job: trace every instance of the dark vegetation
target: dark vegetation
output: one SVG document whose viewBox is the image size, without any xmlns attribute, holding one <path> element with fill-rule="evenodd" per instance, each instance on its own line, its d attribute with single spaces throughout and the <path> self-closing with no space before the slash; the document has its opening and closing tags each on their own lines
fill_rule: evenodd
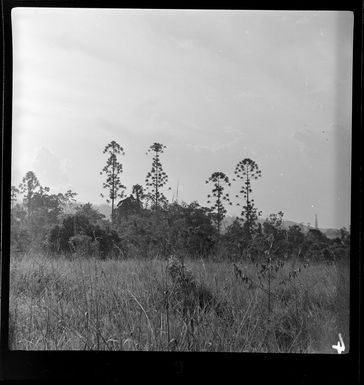
<svg viewBox="0 0 364 385">
<path fill-rule="evenodd" d="M 109 156 L 101 174 L 105 174 L 106 180 L 103 186 L 107 200 L 112 206 L 111 219 L 107 219 L 89 203 L 81 205 L 74 204 L 76 193 L 69 191 L 65 193 L 51 193 L 49 187 L 42 187 L 33 171 L 27 172 L 18 188 L 12 186 L 12 197 L 11 246 L 14 251 L 42 250 L 50 253 L 71 255 L 77 253 L 103 258 L 143 258 L 166 257 L 172 254 L 195 259 L 202 257 L 217 260 L 246 261 L 255 262 L 262 259 L 269 245 L 272 256 L 283 260 L 294 257 L 302 261 L 332 261 L 348 258 L 349 253 L 350 235 L 346 228 L 341 229 L 341 236 L 330 240 L 318 229 L 311 228 L 305 233 L 299 225 L 283 227 L 283 213 L 272 214 L 262 223 L 257 218 L 261 214 L 254 205 L 252 182 L 262 176 L 257 164 L 249 158 L 238 162 L 232 180 L 223 172 L 214 172 L 205 182 L 211 185 L 211 192 L 208 196 L 209 207 L 203 207 L 197 202 L 187 203 L 175 201 L 169 203 L 165 194 L 168 177 L 162 166 L 161 157 L 166 147 L 158 142 L 149 147 L 147 154 L 152 154 L 152 169 L 146 174 L 145 187 L 138 184 L 131 187 L 131 195 L 125 196 L 126 187 L 121 182 L 123 166 L 118 159 L 118 155 L 124 155 L 124 149 L 113 140 L 104 150 Z M 240 217 L 223 231 L 222 226 L 226 213 L 226 206 L 233 204 L 228 191 L 231 184 L 241 182 L 240 195 L 236 195 L 237 203 L 242 209 Z M 22 196 L 22 202 L 17 198 Z"/>
</svg>

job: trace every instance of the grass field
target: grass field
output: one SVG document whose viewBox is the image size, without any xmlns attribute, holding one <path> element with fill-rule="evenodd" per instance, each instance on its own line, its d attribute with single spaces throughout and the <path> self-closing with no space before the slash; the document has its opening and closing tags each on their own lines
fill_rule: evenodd
<svg viewBox="0 0 364 385">
<path fill-rule="evenodd" d="M 164 260 L 99 260 L 81 257 L 70 260 L 61 256 L 55 257 L 32 253 L 11 257 L 10 306 L 10 349 L 25 350 L 127 350 L 182 351 L 271 352 L 318 353 L 337 353 L 330 347 L 338 342 L 338 333 L 342 334 L 347 348 L 349 343 L 349 266 L 342 264 L 312 264 L 306 268 L 293 280 L 285 285 L 279 285 L 280 278 L 287 276 L 292 267 L 288 262 L 271 283 L 271 297 L 258 286 L 250 288 L 235 275 L 232 262 L 185 261 L 194 283 L 189 286 L 174 281 Z M 256 270 L 252 264 L 240 264 L 253 278 Z"/>
</svg>

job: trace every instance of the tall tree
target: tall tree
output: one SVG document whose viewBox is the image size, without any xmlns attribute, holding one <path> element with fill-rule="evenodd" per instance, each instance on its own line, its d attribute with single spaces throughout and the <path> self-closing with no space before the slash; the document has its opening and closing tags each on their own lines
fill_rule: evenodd
<svg viewBox="0 0 364 385">
<path fill-rule="evenodd" d="M 32 213 L 32 200 L 35 193 L 37 191 L 42 189 L 38 179 L 33 171 L 28 171 L 22 180 L 22 182 L 19 186 L 19 188 L 20 192 L 25 195 L 24 196 L 23 202 L 27 208 L 27 213 L 28 217 L 31 217 Z"/>
<path fill-rule="evenodd" d="M 168 176 L 164 171 L 160 159 L 160 154 L 163 153 L 166 146 L 160 143 L 155 143 L 150 146 L 146 154 L 148 155 L 150 154 L 153 156 L 152 161 L 152 167 L 151 171 L 147 175 L 145 181 L 147 188 L 148 194 L 152 202 L 152 208 L 157 209 L 162 205 L 167 203 L 167 198 L 161 190 L 167 184 L 168 180 Z"/>
<path fill-rule="evenodd" d="M 117 155 L 125 155 L 124 149 L 115 141 L 112 141 L 104 148 L 103 153 L 108 153 L 109 155 L 105 166 L 100 173 L 100 175 L 105 174 L 106 176 L 106 182 L 103 183 L 103 188 L 108 191 L 108 198 L 106 199 L 107 203 L 111 203 L 112 207 L 111 214 L 111 221 L 113 224 L 114 214 L 115 200 L 119 198 L 123 198 L 126 187 L 121 183 L 120 177 L 123 171 L 122 163 L 118 162 Z M 101 196 L 104 197 L 104 194 L 101 193 Z"/>
<path fill-rule="evenodd" d="M 221 225 L 227 211 L 224 205 L 225 203 L 232 204 L 229 198 L 229 194 L 224 191 L 226 187 L 231 185 L 228 177 L 222 172 L 214 172 L 204 183 L 213 183 L 212 194 L 208 194 L 209 199 L 206 203 L 213 203 L 211 209 L 216 212 L 215 218 L 217 226 L 218 231 L 219 235 L 221 231 Z M 213 200 L 213 202 L 210 201 Z"/>
<path fill-rule="evenodd" d="M 254 204 L 254 199 L 251 198 L 252 188 L 251 184 L 252 180 L 256 180 L 261 177 L 261 172 L 256 162 L 248 158 L 245 158 L 237 164 L 234 173 L 237 178 L 242 180 L 243 182 L 240 192 L 244 203 L 241 213 L 241 218 L 245 221 L 244 226 L 247 231 L 248 237 L 251 237 L 252 233 L 255 228 L 258 217 L 262 213 L 257 211 Z M 235 196 L 239 199 L 239 194 Z M 237 204 L 240 206 L 240 203 Z M 234 181 L 237 179 L 233 179 Z"/>
<path fill-rule="evenodd" d="M 40 246 L 44 240 L 45 235 L 52 225 L 56 225 L 59 221 L 60 217 L 64 212 L 64 208 L 74 200 L 75 193 L 69 190 L 64 194 L 60 193 L 51 195 L 49 187 L 42 187 L 39 182 L 33 171 L 28 171 L 19 187 L 20 191 L 24 194 L 24 203 L 23 207 L 17 204 L 12 206 L 12 231 L 11 236 L 13 246 L 20 245 L 21 250 L 26 243 L 35 247 Z M 16 188 L 12 187 L 12 197 L 13 203 L 16 198 Z M 25 237 L 26 242 L 22 242 L 21 237 Z"/>
<path fill-rule="evenodd" d="M 74 197 L 78 194 L 69 190 L 64 194 L 63 193 L 51 194 L 49 187 L 44 187 L 40 186 L 38 190 L 33 194 L 32 201 L 32 219 L 31 223 L 32 228 L 36 229 L 40 226 L 45 226 L 57 223 L 60 218 L 60 215 L 64 213 L 66 207 L 72 203 L 70 202 L 75 202 Z"/>
</svg>

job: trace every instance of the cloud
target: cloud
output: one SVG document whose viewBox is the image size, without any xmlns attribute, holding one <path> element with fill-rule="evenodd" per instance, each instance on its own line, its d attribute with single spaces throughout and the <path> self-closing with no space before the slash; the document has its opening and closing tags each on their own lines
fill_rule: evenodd
<svg viewBox="0 0 364 385">
<path fill-rule="evenodd" d="M 36 156 L 32 164 L 34 172 L 35 172 L 39 179 L 41 184 L 52 187 L 63 187 L 68 181 L 67 171 L 69 171 L 66 159 L 62 159 L 57 156 L 53 153 L 46 147 L 41 147 Z"/>
<path fill-rule="evenodd" d="M 222 151 L 225 151 L 231 148 L 237 144 L 237 140 L 236 139 L 228 142 L 222 143 L 215 143 L 211 145 L 191 144 L 186 145 L 190 147 L 194 150 L 200 152 L 210 152 L 214 153 Z"/>
<path fill-rule="evenodd" d="M 324 150 L 326 140 L 322 132 L 320 133 L 307 129 L 296 132 L 293 136 L 299 143 L 302 151 L 312 161 L 318 160 L 320 161 L 326 159 L 326 154 Z"/>
</svg>

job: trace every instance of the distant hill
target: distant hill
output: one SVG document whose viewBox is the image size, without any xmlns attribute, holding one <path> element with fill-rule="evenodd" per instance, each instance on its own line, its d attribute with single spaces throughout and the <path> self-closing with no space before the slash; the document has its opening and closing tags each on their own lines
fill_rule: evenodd
<svg viewBox="0 0 364 385">
<path fill-rule="evenodd" d="M 98 210 L 98 211 L 104 215 L 105 215 L 106 219 L 110 219 L 111 213 L 111 206 L 107 204 L 94 204 L 93 207 Z"/>
<path fill-rule="evenodd" d="M 325 234 L 328 238 L 333 239 L 337 237 L 340 237 L 340 231 L 339 229 L 329 228 L 319 228 L 320 231 Z M 307 225 L 289 220 L 283 220 L 283 227 L 287 229 L 291 226 L 296 225 L 300 226 L 301 229 L 304 233 L 308 232 L 309 229 L 314 227 L 308 227 Z M 237 217 L 231 216 L 226 216 L 223 222 L 223 228 L 224 230 L 233 223 L 236 218 Z M 264 223 L 266 219 L 265 218 L 261 218 L 257 221 L 262 224 Z"/>
<path fill-rule="evenodd" d="M 341 234 L 339 229 L 327 228 L 329 229 L 320 229 L 327 237 L 328 238 L 332 239 L 336 238 L 340 238 Z"/>
<path fill-rule="evenodd" d="M 92 207 L 97 210 L 102 214 L 105 215 L 106 219 L 110 219 L 111 213 L 111 206 L 106 204 L 92 204 Z M 88 203 L 86 202 L 81 202 L 75 201 L 77 202 L 71 203 L 69 204 L 66 210 L 66 213 L 74 213 L 76 208 L 77 207 L 81 205 Z"/>
</svg>

